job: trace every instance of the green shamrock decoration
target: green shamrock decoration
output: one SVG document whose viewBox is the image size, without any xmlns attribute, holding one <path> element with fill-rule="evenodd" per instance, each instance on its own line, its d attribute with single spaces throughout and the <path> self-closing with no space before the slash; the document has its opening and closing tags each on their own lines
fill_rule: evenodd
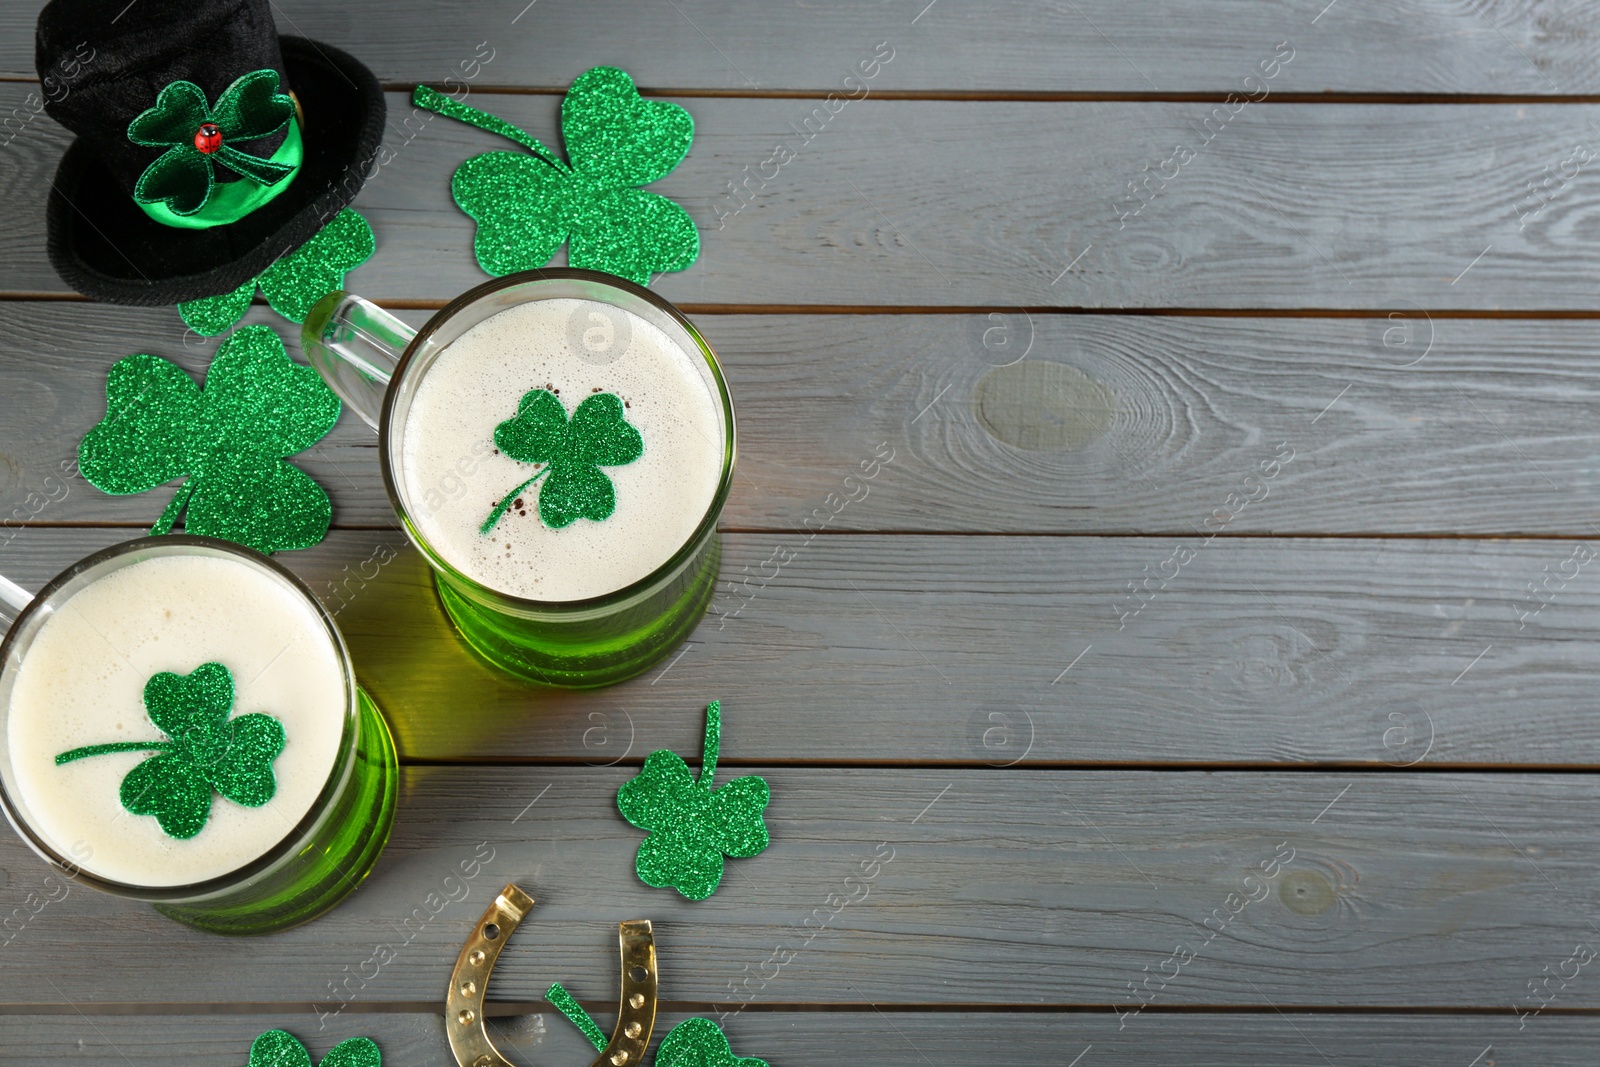
<svg viewBox="0 0 1600 1067">
<path fill-rule="evenodd" d="M 176 215 L 193 215 L 206 205 L 216 183 L 214 164 L 220 163 L 236 173 L 263 186 L 270 186 L 291 173 L 295 167 L 244 153 L 230 142 L 246 142 L 269 136 L 284 126 L 295 112 L 292 98 L 280 92 L 278 72 L 265 68 L 242 75 L 222 92 L 214 107 L 208 104 L 203 89 L 190 82 L 178 79 L 162 88 L 154 106 L 138 115 L 128 126 L 128 138 L 140 146 L 169 148 L 138 177 L 133 198 L 143 204 L 165 203 Z"/>
<path fill-rule="evenodd" d="M 658 1044 L 654 1062 L 657 1067 L 768 1067 L 767 1063 L 759 1058 L 734 1056 L 728 1039 L 715 1022 L 704 1018 L 691 1018 L 677 1025 Z"/>
<path fill-rule="evenodd" d="M 248 1067 L 311 1067 L 311 1058 L 303 1044 L 291 1034 L 281 1030 L 271 1030 L 261 1034 L 253 1042 L 250 1050 Z M 368 1037 L 356 1037 L 345 1040 L 334 1046 L 319 1062 L 319 1067 L 381 1067 L 381 1054 L 377 1045 Z"/>
<path fill-rule="evenodd" d="M 619 812 L 634 826 L 650 832 L 637 851 L 636 870 L 642 881 L 654 887 L 673 887 L 686 898 L 697 901 L 710 896 L 720 883 L 724 868 L 723 855 L 743 859 L 760 853 L 770 842 L 762 814 L 770 798 L 768 782 L 756 775 L 740 777 L 720 788 L 712 788 L 720 740 L 720 702 L 713 702 L 707 708 L 702 770 L 696 782 L 682 758 L 667 749 L 650 753 L 640 774 L 620 787 L 617 798 Z"/>
<path fill-rule="evenodd" d="M 153 751 L 160 753 L 136 765 L 122 780 L 119 800 L 132 815 L 155 815 L 163 832 L 176 839 L 191 839 L 205 826 L 210 814 L 213 791 L 246 807 L 260 807 L 275 795 L 276 784 L 271 765 L 285 746 L 285 732 L 279 720 L 260 712 L 229 719 L 235 697 L 232 674 L 219 662 L 204 663 L 187 676 L 164 671 L 153 676 L 145 684 L 143 700 L 148 717 L 169 740 L 99 744 L 71 750 L 55 757 L 57 766 L 79 759 L 120 752 Z"/>
<path fill-rule="evenodd" d="M 704 1018 L 691 1018 L 675 1026 L 658 1045 L 654 1061 L 656 1067 L 768 1067 L 767 1063 L 759 1058 L 734 1056 L 728 1039 L 715 1022 Z M 608 1044 L 605 1034 L 571 994 L 557 982 L 547 989 L 546 998 L 582 1031 L 597 1051 L 604 1051 Z"/>
<path fill-rule="evenodd" d="M 638 429 L 626 421 L 623 402 L 613 393 L 587 395 L 569 420 L 562 402 L 551 391 L 540 388 L 524 393 L 515 416 L 497 425 L 493 440 L 500 451 L 519 462 L 547 465 L 500 500 L 479 530 L 488 535 L 523 491 L 548 472 L 549 477 L 540 488 L 538 509 L 541 520 L 552 529 L 564 528 L 580 518 L 602 521 L 615 512 L 615 486 L 599 467 L 626 465 L 643 453 L 643 441 Z"/>
<path fill-rule="evenodd" d="M 203 336 L 215 336 L 228 330 L 246 313 L 258 284 L 274 311 L 288 320 L 301 324 L 317 301 L 328 293 L 342 288 L 344 275 L 366 261 L 376 248 L 371 227 L 359 213 L 347 207 L 301 247 L 279 258 L 259 276 L 234 291 L 178 304 L 179 313 L 188 326 Z"/>
<path fill-rule="evenodd" d="M 699 250 L 699 234 L 689 214 L 672 200 L 637 188 L 666 176 L 686 155 L 693 139 L 694 121 L 687 111 L 673 103 L 643 100 L 626 71 L 602 65 L 580 75 L 569 88 L 561 108 L 562 134 L 570 162 L 564 162 L 535 138 L 510 123 L 419 85 L 414 94 L 415 105 L 501 135 L 528 148 L 534 155 L 505 151 L 488 152 L 465 161 L 454 173 L 451 190 L 459 207 L 479 224 L 473 246 L 481 268 L 495 276 L 544 266 L 564 242 L 570 240 L 569 265 L 608 272 L 645 285 L 656 272 L 684 270 L 695 261 Z"/>
<path fill-rule="evenodd" d="M 264 324 L 241 327 L 220 346 L 206 374 L 204 391 L 180 367 L 148 353 L 126 356 L 111 367 L 107 385 L 107 415 L 80 442 L 79 465 L 85 479 L 108 494 L 123 495 L 145 492 L 173 479 L 187 477 L 150 532 L 166 534 L 186 507 L 186 531 L 231 540 L 265 552 L 309 547 L 323 539 L 331 519 L 331 502 L 319 483 L 284 459 L 316 444 L 332 427 L 340 414 L 340 402 L 312 368 L 293 363 L 276 333 Z"/>
</svg>

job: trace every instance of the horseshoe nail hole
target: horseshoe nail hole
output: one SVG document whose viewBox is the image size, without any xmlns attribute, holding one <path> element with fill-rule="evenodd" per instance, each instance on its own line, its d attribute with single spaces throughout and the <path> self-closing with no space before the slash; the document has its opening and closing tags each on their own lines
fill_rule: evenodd
<svg viewBox="0 0 1600 1067">
<path fill-rule="evenodd" d="M 474 949 L 468 954 L 468 962 L 472 965 L 476 966 L 482 964 L 486 957 L 485 953 L 481 950 Z"/>
<path fill-rule="evenodd" d="M 635 1009 L 642 1007 L 645 1001 L 645 997 L 641 994 L 635 993 L 628 997 L 629 1006 Z"/>
<path fill-rule="evenodd" d="M 461 984 L 460 989 L 461 996 L 470 997 L 476 994 L 477 987 L 474 981 L 466 981 Z"/>
<path fill-rule="evenodd" d="M 618 1050 L 609 1057 L 609 1062 L 617 1067 L 621 1067 L 629 1061 L 629 1053 L 625 1050 Z"/>
<path fill-rule="evenodd" d="M 1304 915 L 1317 915 L 1327 910 L 1333 903 L 1335 895 L 1332 885 L 1324 875 L 1315 871 L 1303 870 L 1288 873 L 1279 885 L 1279 896 L 1282 903 L 1292 911 Z"/>
<path fill-rule="evenodd" d="M 494 1067 L 495 1059 L 486 1054 L 477 1058 L 473 1063 L 473 1067 Z"/>
<path fill-rule="evenodd" d="M 1019 449 L 1056 452 L 1080 449 L 1107 432 L 1117 409 L 1116 398 L 1108 387 L 1069 365 L 1034 359 L 994 368 L 979 381 L 974 392 L 974 409 L 981 426 L 996 439 Z"/>
<path fill-rule="evenodd" d="M 645 981 L 648 976 L 647 970 L 641 966 L 636 965 L 631 967 L 628 973 L 629 977 L 632 981 L 639 982 Z"/>
<path fill-rule="evenodd" d="M 493 941 L 499 938 L 501 931 L 498 924 L 491 922 L 485 924 L 482 930 L 483 935 L 485 939 Z"/>
<path fill-rule="evenodd" d="M 474 1011 L 470 1009 L 464 1009 L 457 1014 L 458 1023 L 465 1026 L 473 1023 L 476 1019 L 476 1015 Z"/>
<path fill-rule="evenodd" d="M 625 1026 L 624 1031 L 625 1036 L 631 1039 L 636 1039 L 642 1034 L 642 1026 L 637 1022 L 630 1022 Z"/>
</svg>

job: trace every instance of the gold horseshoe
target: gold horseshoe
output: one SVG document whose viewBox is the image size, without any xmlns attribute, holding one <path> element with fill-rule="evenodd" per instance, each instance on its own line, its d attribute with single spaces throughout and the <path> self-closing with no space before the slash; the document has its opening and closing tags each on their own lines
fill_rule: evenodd
<svg viewBox="0 0 1600 1067">
<path fill-rule="evenodd" d="M 495 1048 L 484 1025 L 484 1004 L 487 984 L 501 950 L 536 902 L 512 882 L 496 897 L 474 928 L 458 958 L 447 989 L 446 1018 L 448 1040 L 459 1067 L 514 1067 Z M 656 1013 L 658 977 L 651 921 L 633 920 L 619 923 L 621 971 L 619 1005 L 616 1025 L 610 1041 L 590 1067 L 623 1067 L 640 1064 L 649 1043 Z"/>
</svg>

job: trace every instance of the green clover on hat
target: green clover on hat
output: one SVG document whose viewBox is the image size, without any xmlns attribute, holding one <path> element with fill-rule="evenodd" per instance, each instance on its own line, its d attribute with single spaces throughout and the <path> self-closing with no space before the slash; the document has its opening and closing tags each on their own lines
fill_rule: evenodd
<svg viewBox="0 0 1600 1067">
<path fill-rule="evenodd" d="M 294 170 L 293 166 L 250 155 L 232 144 L 267 137 L 283 127 L 294 113 L 293 100 L 280 91 L 277 71 L 263 68 L 241 76 L 225 89 L 212 107 L 202 89 L 190 81 L 178 80 L 163 87 L 154 106 L 138 115 L 128 126 L 128 139 L 146 147 L 169 147 L 138 178 L 133 197 L 142 204 L 164 203 L 176 215 L 192 215 L 205 206 L 217 181 L 213 165 L 219 164 L 265 187 L 277 183 Z"/>
</svg>

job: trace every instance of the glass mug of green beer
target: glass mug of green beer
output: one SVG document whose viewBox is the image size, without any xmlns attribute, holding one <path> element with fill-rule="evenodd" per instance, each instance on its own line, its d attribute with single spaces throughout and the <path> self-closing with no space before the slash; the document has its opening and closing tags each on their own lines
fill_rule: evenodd
<svg viewBox="0 0 1600 1067">
<path fill-rule="evenodd" d="M 731 484 L 736 438 L 732 403 L 716 357 L 691 323 L 672 305 L 641 286 L 600 272 L 551 268 L 509 275 L 478 286 L 450 302 L 417 331 L 362 298 L 338 292 L 324 298 L 305 319 L 301 340 L 308 359 L 350 406 L 378 431 L 384 483 L 408 536 L 431 565 L 444 609 L 468 645 L 492 665 L 525 682 L 579 688 L 607 685 L 637 675 L 663 658 L 693 630 L 714 593 L 721 554 L 716 525 Z"/>
<path fill-rule="evenodd" d="M 306 922 L 333 907 L 369 874 L 389 836 L 398 794 L 398 765 L 391 736 L 379 711 L 357 685 L 343 640 L 332 619 L 301 582 L 267 556 L 212 538 L 169 535 L 124 542 L 91 555 L 59 574 L 34 597 L 0 577 L 0 610 L 16 616 L 0 645 L 0 797 L 12 826 L 37 854 L 85 885 L 149 902 L 179 922 L 220 934 L 261 934 Z"/>
</svg>

